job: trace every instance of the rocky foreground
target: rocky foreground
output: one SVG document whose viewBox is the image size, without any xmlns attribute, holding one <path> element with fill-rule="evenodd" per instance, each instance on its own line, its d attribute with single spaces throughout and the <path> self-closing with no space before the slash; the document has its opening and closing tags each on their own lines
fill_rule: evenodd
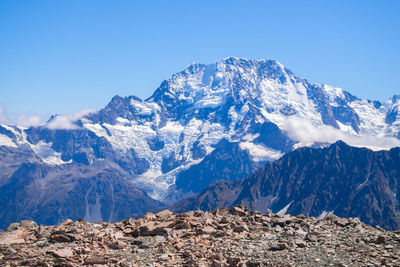
<svg viewBox="0 0 400 267">
<path fill-rule="evenodd" d="M 393 266 L 400 266 L 400 232 L 391 232 L 364 224 L 354 218 L 339 218 L 331 214 L 325 220 L 301 216 L 280 216 L 273 214 L 261 214 L 257 212 L 247 212 L 245 207 L 237 206 L 231 209 L 219 209 L 213 212 L 204 212 L 200 211 L 175 214 L 167 210 L 155 214 L 149 213 L 137 220 L 131 219 L 115 223 L 87 223 L 81 220 L 75 222 L 68 220 L 57 226 L 38 226 L 32 221 L 24 221 L 10 225 L 7 231 L 0 233 L 0 266 L 218 266 Z"/>
</svg>

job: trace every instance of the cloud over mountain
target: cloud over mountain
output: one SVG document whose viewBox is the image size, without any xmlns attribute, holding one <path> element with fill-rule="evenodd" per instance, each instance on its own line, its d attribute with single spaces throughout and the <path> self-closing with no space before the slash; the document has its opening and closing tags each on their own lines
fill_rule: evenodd
<svg viewBox="0 0 400 267">
<path fill-rule="evenodd" d="M 62 115 L 58 115 L 51 119 L 46 125 L 46 127 L 53 130 L 55 129 L 59 129 L 70 130 L 76 129 L 79 127 L 74 123 L 83 117 L 92 113 L 96 112 L 96 109 L 86 109 L 72 114 Z"/>
<path fill-rule="evenodd" d="M 18 126 L 31 127 L 35 127 L 39 126 L 43 124 L 43 118 L 38 115 L 30 115 L 22 114 L 17 118 L 17 122 L 16 122 Z"/>
<path fill-rule="evenodd" d="M 366 135 L 361 136 L 340 130 L 328 125 L 323 125 L 315 126 L 308 120 L 296 117 L 290 117 L 282 125 L 282 129 L 286 131 L 289 137 L 295 141 L 299 142 L 298 146 L 308 146 L 317 143 L 333 143 L 339 140 L 341 140 L 355 147 L 366 147 L 375 150 L 389 149 L 391 148 L 400 146 L 400 140 L 395 138 L 389 137 L 370 136 Z"/>
<path fill-rule="evenodd" d="M 9 120 L 4 111 L 3 107 L 0 104 L 0 124 L 3 124 L 8 123 Z"/>
</svg>

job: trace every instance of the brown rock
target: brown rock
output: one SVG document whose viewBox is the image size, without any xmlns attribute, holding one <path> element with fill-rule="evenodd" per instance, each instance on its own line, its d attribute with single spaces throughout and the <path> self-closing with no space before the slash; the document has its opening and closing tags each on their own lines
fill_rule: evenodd
<svg viewBox="0 0 400 267">
<path fill-rule="evenodd" d="M 241 264 L 241 259 L 238 257 L 228 257 L 227 260 L 227 264 L 228 262 L 229 266 L 238 266 L 239 264 L 240 262 Z"/>
<path fill-rule="evenodd" d="M 74 254 L 72 250 L 73 249 L 67 248 L 64 249 L 49 251 L 49 254 L 51 254 L 56 257 L 59 258 L 65 258 L 72 257 Z"/>
<path fill-rule="evenodd" d="M 260 233 L 252 232 L 250 232 L 248 236 L 250 240 L 251 238 L 251 240 L 255 240 L 259 238 L 260 238 Z"/>
<path fill-rule="evenodd" d="M 130 234 L 134 232 L 133 228 L 129 227 L 123 229 L 123 233 L 128 234 Z"/>
<path fill-rule="evenodd" d="M 122 241 L 117 241 L 113 244 L 116 246 L 114 247 L 118 249 L 122 249 L 126 247 L 127 247 L 127 243 L 126 243 Z"/>
<path fill-rule="evenodd" d="M 61 225 L 66 226 L 74 224 L 74 222 L 70 219 L 68 219 L 64 221 Z"/>
<path fill-rule="evenodd" d="M 11 223 L 7 229 L 7 231 L 13 231 L 21 227 L 19 226 L 21 225 L 20 222 L 15 222 L 17 223 Z"/>
<path fill-rule="evenodd" d="M 182 249 L 184 247 L 184 243 L 180 242 L 177 242 L 174 247 L 178 250 Z"/>
<path fill-rule="evenodd" d="M 175 224 L 174 228 L 178 230 L 181 229 L 191 229 L 190 223 L 188 222 L 183 222 Z"/>
<path fill-rule="evenodd" d="M 155 224 L 152 220 L 151 222 L 145 223 L 140 227 L 140 235 L 145 236 L 163 235 L 168 233 L 168 232 L 172 230 L 171 226 L 174 224 L 170 222 L 162 222 Z"/>
<path fill-rule="evenodd" d="M 220 221 L 219 223 L 221 224 L 225 224 L 229 223 L 228 219 L 225 217 L 223 217 Z"/>
<path fill-rule="evenodd" d="M 222 267 L 227 266 L 227 265 L 218 260 L 214 259 L 211 264 L 211 267 Z"/>
<path fill-rule="evenodd" d="M 144 233 L 146 233 L 150 231 L 154 230 L 155 226 L 155 222 L 151 221 L 149 222 L 143 223 L 139 226 L 139 230 L 141 235 Z"/>
<path fill-rule="evenodd" d="M 4 245 L 19 244 L 25 243 L 25 239 L 24 238 L 27 234 L 24 230 L 20 229 L 18 230 L 14 230 L 11 232 L 7 231 L 7 232 L 0 233 L 0 245 Z"/>
<path fill-rule="evenodd" d="M 72 242 L 76 239 L 73 235 L 65 233 L 66 232 L 60 231 L 56 231 L 50 234 L 49 240 L 52 242 Z"/>
<path fill-rule="evenodd" d="M 108 263 L 108 259 L 106 257 L 102 256 L 92 256 L 88 258 L 84 259 L 85 265 L 88 265 L 93 264 L 91 265 L 98 264 L 106 264 Z"/>
<path fill-rule="evenodd" d="M 295 242 L 296 246 L 302 248 L 306 247 L 306 243 L 305 241 L 300 239 L 296 239 Z"/>
<path fill-rule="evenodd" d="M 165 210 L 164 210 L 160 212 L 159 212 L 155 215 L 159 218 L 167 218 L 172 216 L 173 214 L 174 213 L 167 209 Z"/>
<path fill-rule="evenodd" d="M 288 247 L 289 246 L 285 243 L 278 243 L 276 244 L 272 244 L 274 245 L 270 246 L 270 250 L 274 251 L 278 251 L 287 249 Z"/>
<path fill-rule="evenodd" d="M 30 230 L 37 229 L 39 226 L 36 224 L 37 223 L 31 220 L 22 220 L 20 224 L 21 228 L 29 229 Z"/>
<path fill-rule="evenodd" d="M 236 215 L 243 216 L 247 215 L 247 212 L 239 206 L 236 206 L 232 208 L 231 213 L 231 214 Z"/>
<path fill-rule="evenodd" d="M 150 212 L 149 212 L 144 215 L 144 219 L 149 220 L 155 220 L 157 218 L 156 215 Z"/>
<path fill-rule="evenodd" d="M 375 241 L 376 244 L 381 244 L 385 243 L 385 237 L 383 236 L 378 236 Z"/>
<path fill-rule="evenodd" d="M 248 232 L 249 230 L 248 226 L 245 224 L 235 227 L 233 231 L 236 232 L 244 232 L 244 231 Z"/>
<path fill-rule="evenodd" d="M 212 234 L 218 231 L 213 227 L 209 226 L 204 226 L 206 227 L 201 228 L 199 232 L 201 234 Z"/>
</svg>

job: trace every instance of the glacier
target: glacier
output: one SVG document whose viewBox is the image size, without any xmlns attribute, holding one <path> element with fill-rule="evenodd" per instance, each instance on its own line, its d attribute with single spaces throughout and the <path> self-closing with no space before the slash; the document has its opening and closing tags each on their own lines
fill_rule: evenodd
<svg viewBox="0 0 400 267">
<path fill-rule="evenodd" d="M 221 140 L 239 144 L 240 149 L 248 152 L 250 158 L 259 165 L 277 159 L 293 149 L 304 146 L 323 146 L 343 139 L 351 145 L 377 150 L 400 146 L 400 96 L 395 96 L 383 103 L 358 98 L 345 90 L 327 85 L 315 84 L 296 76 L 293 72 L 275 60 L 250 60 L 242 58 L 229 57 L 212 64 L 193 63 L 161 83 L 152 96 L 145 100 L 132 96 L 125 97 L 115 96 L 105 108 L 95 112 L 91 111 L 81 115 L 68 117 L 68 127 L 58 126 L 62 121 L 55 116 L 44 126 L 27 128 L 4 125 L 0 126 L 0 146 L 20 146 L 27 145 L 48 165 L 66 165 L 75 163 L 91 165 L 97 162 L 109 162 L 127 171 L 127 179 L 147 192 L 152 198 L 164 201 L 179 191 L 175 186 L 177 175 L 201 162 L 207 155 L 211 155 Z"/>
</svg>

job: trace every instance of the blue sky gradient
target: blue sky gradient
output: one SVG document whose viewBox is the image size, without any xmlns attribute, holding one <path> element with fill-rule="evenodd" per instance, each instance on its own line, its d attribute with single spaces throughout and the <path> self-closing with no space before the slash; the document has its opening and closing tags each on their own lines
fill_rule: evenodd
<svg viewBox="0 0 400 267">
<path fill-rule="evenodd" d="M 229 56 L 257 59 L 276 59 L 301 77 L 317 83 L 325 83 L 342 88 L 362 98 L 385 100 L 400 92 L 400 1 L 221 1 L 110 1 L 96 0 L 74 1 L 28 1 L 2 0 L 0 4 L 0 103 L 9 118 L 15 119 L 22 114 L 38 114 L 45 119 L 52 114 L 73 113 L 86 108 L 102 108 L 116 94 L 123 96 L 134 95 L 144 98 L 149 97 L 164 79 L 183 69 L 192 62 L 210 63 Z"/>
</svg>

